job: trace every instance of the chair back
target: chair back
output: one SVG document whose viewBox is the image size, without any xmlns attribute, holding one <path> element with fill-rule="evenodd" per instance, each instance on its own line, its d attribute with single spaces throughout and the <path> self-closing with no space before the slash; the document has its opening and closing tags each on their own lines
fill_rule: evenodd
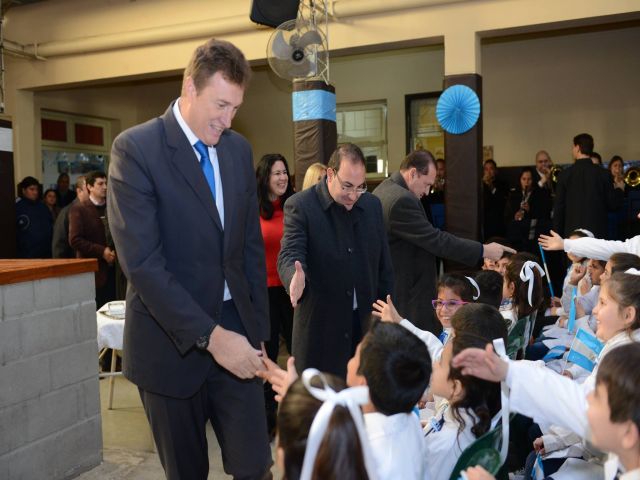
<svg viewBox="0 0 640 480">
<path fill-rule="evenodd" d="M 460 456 L 453 470 L 449 480 L 458 480 L 462 472 L 471 467 L 479 465 L 486 469 L 490 473 L 498 478 L 502 477 L 501 468 L 503 464 L 500 457 L 500 448 L 502 440 L 502 426 L 498 425 L 493 429 L 484 434 L 465 449 Z"/>
<path fill-rule="evenodd" d="M 520 351 L 525 347 L 525 333 L 529 320 L 529 316 L 525 316 L 520 318 L 519 318 L 509 331 L 507 339 L 506 352 L 510 359 L 515 359 Z"/>
</svg>

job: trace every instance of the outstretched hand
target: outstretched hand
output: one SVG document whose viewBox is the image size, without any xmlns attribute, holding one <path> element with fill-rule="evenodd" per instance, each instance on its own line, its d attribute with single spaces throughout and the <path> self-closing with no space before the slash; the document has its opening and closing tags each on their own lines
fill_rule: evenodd
<svg viewBox="0 0 640 480">
<path fill-rule="evenodd" d="M 496 261 L 501 259 L 504 253 L 506 252 L 514 254 L 517 253 L 514 249 L 505 246 L 495 242 L 483 245 L 483 257 Z"/>
<path fill-rule="evenodd" d="M 555 231 L 551 230 L 549 235 L 541 234 L 539 238 L 539 245 L 545 250 L 551 251 L 556 250 L 564 250 L 564 239 L 558 234 Z"/>
<path fill-rule="evenodd" d="M 266 370 L 258 371 L 257 376 L 270 383 L 275 393 L 275 399 L 279 404 L 284 397 L 289 387 L 298 377 L 295 366 L 295 361 L 294 357 L 289 357 L 287 361 L 287 370 L 283 370 L 274 362 L 267 357 L 266 353 L 263 353 L 263 360 Z"/>
<path fill-rule="evenodd" d="M 297 306 L 298 302 L 302 295 L 305 287 L 305 274 L 299 261 L 295 261 L 295 271 L 293 275 L 291 280 L 289 289 L 291 302 L 294 308 Z"/>
<path fill-rule="evenodd" d="M 386 322 L 399 323 L 402 319 L 401 315 L 397 311 L 391 299 L 391 295 L 387 295 L 386 302 L 382 300 L 378 300 L 372 305 L 374 310 L 372 311 L 372 315 Z"/>
<path fill-rule="evenodd" d="M 508 363 L 500 358 L 495 352 L 491 344 L 487 344 L 484 350 L 479 348 L 468 348 L 462 351 L 452 359 L 452 366 L 456 368 L 461 368 L 462 374 L 474 376 L 481 379 L 494 382 L 500 382 L 506 379 L 508 368 Z"/>
</svg>

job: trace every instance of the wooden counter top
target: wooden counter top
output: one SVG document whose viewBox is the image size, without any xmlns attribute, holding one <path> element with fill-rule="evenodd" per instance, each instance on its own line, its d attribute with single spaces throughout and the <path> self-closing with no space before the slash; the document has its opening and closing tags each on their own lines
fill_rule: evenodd
<svg viewBox="0 0 640 480">
<path fill-rule="evenodd" d="M 0 285 L 4 285 L 55 277 L 65 276 L 89 272 L 95 272 L 98 268 L 98 264 L 96 259 L 44 259 L 40 260 L 32 259 L 0 259 Z"/>
</svg>

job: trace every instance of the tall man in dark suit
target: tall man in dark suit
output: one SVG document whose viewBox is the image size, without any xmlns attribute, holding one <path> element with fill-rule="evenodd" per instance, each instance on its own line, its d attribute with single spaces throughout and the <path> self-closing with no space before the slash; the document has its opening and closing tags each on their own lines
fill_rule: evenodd
<svg viewBox="0 0 640 480">
<path fill-rule="evenodd" d="M 271 458 L 267 434 L 262 381 L 254 376 L 263 366 L 260 346 L 269 336 L 264 248 L 260 230 L 251 147 L 243 137 L 228 128 L 241 103 L 251 70 L 241 51 L 230 43 L 213 39 L 196 49 L 184 73 L 181 95 L 162 116 L 123 132 L 113 144 L 109 183 L 109 217 L 111 230 L 128 284 L 123 367 L 125 376 L 138 386 L 165 472 L 168 479 L 207 479 L 208 460 L 205 424 L 210 421 L 220 443 L 225 471 L 237 478 L 258 479 L 269 473 Z"/>
<path fill-rule="evenodd" d="M 504 250 L 513 251 L 496 243 L 483 245 L 477 241 L 464 239 L 434 228 L 428 220 L 419 199 L 429 192 L 436 176 L 435 162 L 430 152 L 423 150 L 411 152 L 401 163 L 399 172 L 395 172 L 375 189 L 373 193 L 382 202 L 384 221 L 387 232 L 395 276 L 394 302 L 399 312 L 420 328 L 428 330 L 435 334 L 441 333 L 442 327 L 435 317 L 431 302 L 436 296 L 436 283 L 435 256 L 474 266 L 483 256 L 497 261 L 501 257 Z"/>
<path fill-rule="evenodd" d="M 366 175 L 365 160 L 361 149 L 350 143 L 339 147 L 332 155 L 328 164 L 327 175 L 314 187 L 295 194 L 284 205 L 284 230 L 278 262 L 278 271 L 283 284 L 287 288 L 294 306 L 293 353 L 299 371 L 311 367 L 345 377 L 347 364 L 369 323 L 372 303 L 379 298 L 385 298 L 392 290 L 392 269 L 387 240 L 382 221 L 382 209 L 378 199 L 366 191 Z"/>
<path fill-rule="evenodd" d="M 572 166 L 564 170 L 560 173 L 556 187 L 556 193 L 554 207 L 554 230 L 564 238 L 577 228 L 584 228 L 590 230 L 596 238 L 606 238 L 607 233 L 608 211 L 615 210 L 621 207 L 624 200 L 624 191 L 619 189 L 614 189 L 612 176 L 609 171 L 593 163 L 591 157 L 594 146 L 593 136 L 583 133 L 574 137 L 572 152 L 575 162 Z"/>
</svg>

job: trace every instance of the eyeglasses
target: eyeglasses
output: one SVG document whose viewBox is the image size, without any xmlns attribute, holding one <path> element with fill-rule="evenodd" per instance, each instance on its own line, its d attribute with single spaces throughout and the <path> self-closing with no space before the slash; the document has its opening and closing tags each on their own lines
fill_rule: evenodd
<svg viewBox="0 0 640 480">
<path fill-rule="evenodd" d="M 272 176 L 279 176 L 281 175 L 288 176 L 288 172 L 286 170 L 282 170 L 280 171 L 274 171 L 269 174 Z"/>
<path fill-rule="evenodd" d="M 343 181 L 340 178 L 337 171 L 335 171 L 335 175 L 340 185 L 343 192 L 348 193 L 364 194 L 367 190 L 366 182 L 359 186 L 345 185 Z"/>
<path fill-rule="evenodd" d="M 457 306 L 461 306 L 466 304 L 470 302 L 468 302 L 457 300 L 443 300 L 435 299 L 431 301 L 431 302 L 434 309 L 441 308 L 439 307 L 445 308 L 449 308 Z"/>
</svg>

